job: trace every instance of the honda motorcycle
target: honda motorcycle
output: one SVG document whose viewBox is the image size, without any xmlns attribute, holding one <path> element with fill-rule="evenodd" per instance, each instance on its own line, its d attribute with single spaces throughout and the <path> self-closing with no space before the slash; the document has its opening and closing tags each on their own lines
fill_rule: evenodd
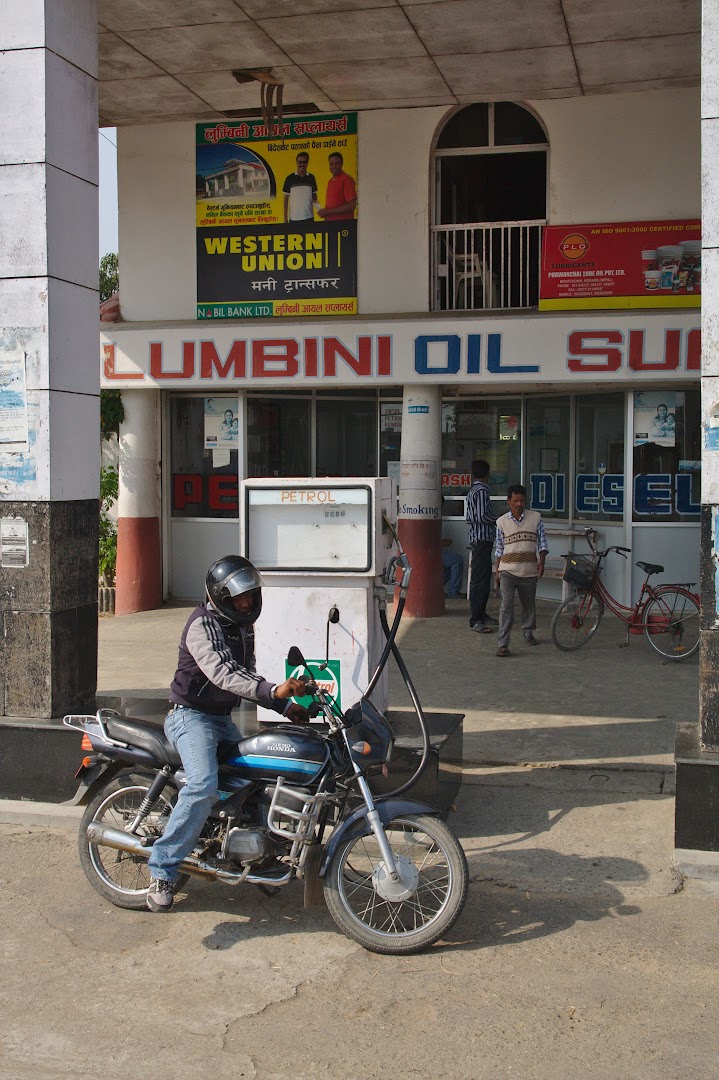
<svg viewBox="0 0 719 1080">
<path fill-rule="evenodd" d="M 403 552 L 391 562 L 384 583 L 399 586 L 399 600 L 391 629 L 386 618 L 386 588 L 377 591 L 386 643 L 382 656 L 362 699 L 342 713 L 332 695 L 309 677 L 304 680 L 317 726 L 265 723 L 261 731 L 221 751 L 218 797 L 194 850 L 181 864 L 180 888 L 192 875 L 232 885 L 251 884 L 273 891 L 295 878 L 303 880 L 305 906 L 324 900 L 338 928 L 367 949 L 388 954 L 411 954 L 427 947 L 447 933 L 463 909 L 469 884 L 465 855 L 456 837 L 432 807 L 403 796 L 421 775 L 429 757 L 429 738 L 425 718 L 395 640 L 412 571 Z M 78 776 L 82 785 L 75 801 L 90 797 L 80 826 L 79 851 L 83 870 L 97 892 L 119 908 L 145 909 L 150 876 L 147 864 L 153 843 L 162 833 L 185 777 L 181 761 L 160 727 L 101 708 L 95 715 L 66 715 L 65 724 L 82 732 L 85 755 Z M 388 770 L 395 738 L 389 723 L 368 698 L 392 652 L 413 700 L 422 732 L 423 754 L 414 776 L 388 795 L 373 797 L 368 777 Z M 289 664 L 310 671 L 296 646 L 288 655 Z"/>
</svg>

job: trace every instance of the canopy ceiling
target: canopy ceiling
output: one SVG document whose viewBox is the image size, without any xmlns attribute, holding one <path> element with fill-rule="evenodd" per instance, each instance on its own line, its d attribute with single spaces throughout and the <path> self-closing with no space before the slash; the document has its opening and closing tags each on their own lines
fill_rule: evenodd
<svg viewBox="0 0 719 1080">
<path fill-rule="evenodd" d="M 267 68 L 285 84 L 284 105 L 311 104 L 323 111 L 444 106 L 483 100 L 516 100 L 603 94 L 699 84 L 700 62 L 700 0 L 432 0 L 404 3 L 384 0 L 99 0 L 100 125 L 120 125 L 241 115 L 243 110 L 259 108 L 259 84 L 239 84 L 232 69 Z"/>
</svg>

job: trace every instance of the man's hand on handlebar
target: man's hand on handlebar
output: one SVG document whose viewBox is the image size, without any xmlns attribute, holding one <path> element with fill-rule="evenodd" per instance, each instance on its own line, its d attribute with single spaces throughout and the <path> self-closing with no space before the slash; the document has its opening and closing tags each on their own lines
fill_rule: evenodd
<svg viewBox="0 0 719 1080">
<path fill-rule="evenodd" d="M 310 711 L 296 703 L 293 702 L 288 708 L 284 716 L 291 722 L 297 724 L 304 724 L 309 723 L 311 716 Z"/>
<path fill-rule="evenodd" d="M 284 682 L 276 686 L 274 693 L 275 698 L 281 699 L 285 699 L 296 696 L 301 697 L 306 695 L 307 691 L 305 688 L 305 680 L 291 677 Z"/>
</svg>

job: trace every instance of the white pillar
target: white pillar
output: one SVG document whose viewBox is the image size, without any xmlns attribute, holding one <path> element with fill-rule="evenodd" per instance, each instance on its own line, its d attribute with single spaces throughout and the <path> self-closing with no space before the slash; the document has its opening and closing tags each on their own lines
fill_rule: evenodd
<svg viewBox="0 0 719 1080">
<path fill-rule="evenodd" d="M 437 616 L 444 614 L 444 595 L 441 550 L 441 392 L 438 386 L 408 385 L 404 387 L 403 400 L 398 527 L 400 539 L 413 568 L 406 609 L 407 615 L 423 617 Z"/>
<path fill-rule="evenodd" d="M 702 154 L 702 493 L 700 567 L 702 603 L 699 678 L 700 725 L 690 721 L 677 725 L 676 755 L 675 862 L 683 874 L 714 880 L 719 868 L 719 822 L 716 811 L 719 800 L 719 565 L 719 7 L 715 0 L 703 4 L 702 21 L 701 118 Z"/>
<path fill-rule="evenodd" d="M 97 10 L 95 0 L 37 0 L 1 5 L 0 50 L 0 402 L 4 423 L 0 433 L 0 508 L 4 534 L 14 533 L 16 545 L 0 545 L 0 613 L 4 643 L 1 713 L 14 716 L 49 717 L 82 704 L 94 695 L 96 680 L 99 459 L 97 61 Z"/>
<path fill-rule="evenodd" d="M 115 613 L 122 614 L 156 608 L 162 603 L 162 595 L 158 429 L 159 392 L 155 390 L 133 390 L 121 391 L 125 417 L 120 427 L 119 455 L 118 540 Z"/>
<path fill-rule="evenodd" d="M 702 41 L 702 245 L 702 402 L 704 441 L 702 452 L 702 512 L 704 527 L 702 531 L 702 572 L 711 588 L 704 590 L 705 607 L 710 596 L 712 609 L 704 611 L 701 648 L 702 660 L 700 687 L 701 743 L 705 750 L 719 751 L 719 600 L 716 583 L 719 554 L 719 9 L 716 3 L 704 3 Z"/>
</svg>

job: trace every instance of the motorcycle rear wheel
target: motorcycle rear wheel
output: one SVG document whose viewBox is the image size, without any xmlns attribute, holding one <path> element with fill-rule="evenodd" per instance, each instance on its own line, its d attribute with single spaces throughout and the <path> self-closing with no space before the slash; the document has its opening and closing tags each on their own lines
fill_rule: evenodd
<svg viewBox="0 0 719 1080">
<path fill-rule="evenodd" d="M 103 788 L 88 805 L 81 821 L 78 841 L 80 861 L 84 872 L 93 888 L 104 898 L 116 906 L 134 910 L 145 909 L 150 877 L 147 861 L 131 854 L 108 847 L 89 843 L 86 834 L 87 826 L 95 820 L 124 831 L 134 818 L 152 782 L 152 777 L 134 773 L 121 773 Z M 177 796 L 175 789 L 165 790 L 138 831 L 137 835 L 155 837 L 161 835 Z M 187 874 L 178 877 L 178 889 L 188 881 Z"/>
<path fill-rule="evenodd" d="M 340 930 L 368 950 L 380 953 L 402 955 L 418 952 L 430 946 L 449 930 L 461 913 L 466 899 L 468 884 L 468 870 L 464 852 L 452 832 L 438 817 L 427 815 L 409 815 L 392 819 L 384 828 L 394 855 L 402 860 L 402 876 L 413 884 L 409 895 L 396 901 L 381 894 L 384 863 L 374 835 L 348 837 L 335 852 L 324 880 L 324 894 L 328 909 Z"/>
</svg>

